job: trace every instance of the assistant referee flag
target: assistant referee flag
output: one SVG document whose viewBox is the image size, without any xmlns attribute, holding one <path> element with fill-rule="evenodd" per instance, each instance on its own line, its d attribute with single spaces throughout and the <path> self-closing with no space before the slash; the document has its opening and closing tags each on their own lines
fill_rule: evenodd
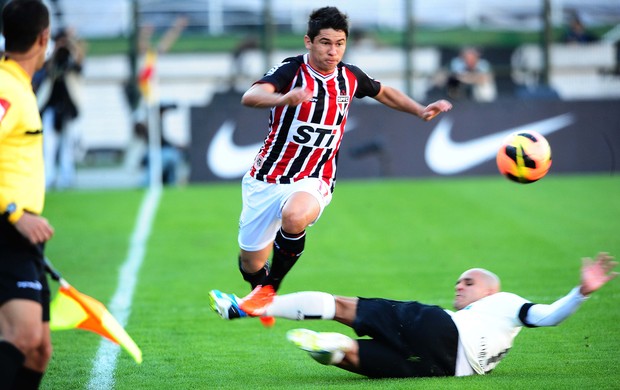
<svg viewBox="0 0 620 390">
<path fill-rule="evenodd" d="M 142 363 L 142 354 L 141 350 L 120 324 L 105 307 L 102 303 L 91 297 L 80 292 L 63 280 L 61 283 L 58 293 L 51 303 L 50 328 L 54 330 L 81 329 L 90 331 L 98 334 L 123 347 L 134 359 L 138 363 Z"/>
</svg>

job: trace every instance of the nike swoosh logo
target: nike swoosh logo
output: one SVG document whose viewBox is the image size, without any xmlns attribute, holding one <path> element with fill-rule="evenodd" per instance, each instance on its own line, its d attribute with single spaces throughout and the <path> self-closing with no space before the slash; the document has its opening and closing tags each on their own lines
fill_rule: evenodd
<svg viewBox="0 0 620 390">
<path fill-rule="evenodd" d="M 233 120 L 226 120 L 215 133 L 213 138 L 206 152 L 206 164 L 213 174 L 223 179 L 233 179 L 242 177 L 249 169 L 252 165 L 256 155 L 263 144 L 262 142 L 241 146 L 234 143 L 233 136 L 236 126 Z M 349 119 L 344 132 L 349 132 L 355 128 L 357 123 Z"/>
<path fill-rule="evenodd" d="M 229 179 L 238 178 L 244 175 L 252 165 L 255 156 L 262 145 L 262 142 L 243 146 L 236 145 L 233 140 L 233 134 L 235 130 L 235 123 L 231 120 L 226 120 L 216 132 L 206 153 L 206 159 L 207 165 L 212 172 L 217 176 L 224 179 Z"/>
<path fill-rule="evenodd" d="M 545 136 L 566 127 L 574 122 L 574 116 L 569 113 L 547 119 L 512 128 L 465 142 L 454 142 L 450 137 L 453 121 L 445 117 L 435 127 L 428 140 L 425 152 L 425 159 L 428 166 L 436 173 L 444 175 L 453 175 L 467 170 L 495 157 L 503 139 L 514 132 L 533 130 Z"/>
</svg>

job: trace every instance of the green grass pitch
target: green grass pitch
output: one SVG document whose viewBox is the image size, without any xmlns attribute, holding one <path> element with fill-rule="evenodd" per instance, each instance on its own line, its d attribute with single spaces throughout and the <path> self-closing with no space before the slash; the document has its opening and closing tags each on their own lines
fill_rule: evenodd
<svg viewBox="0 0 620 390">
<path fill-rule="evenodd" d="M 236 232 L 241 199 L 238 183 L 168 188 L 163 192 L 139 276 L 127 330 L 143 351 L 144 363 L 137 366 L 125 351 L 120 353 L 115 374 L 115 389 L 232 389 L 236 388 L 347 389 L 407 388 L 432 389 L 612 389 L 620 384 L 620 280 L 616 280 L 591 297 L 577 313 L 557 328 L 523 329 L 507 357 L 491 375 L 481 377 L 390 380 L 372 380 L 334 368 L 319 365 L 286 341 L 285 332 L 295 327 L 337 331 L 353 336 L 352 330 L 331 321 L 298 322 L 279 319 L 274 328 L 263 328 L 257 319 L 223 321 L 208 309 L 207 292 L 214 288 L 243 295 L 250 290 L 238 274 Z M 412 299 L 451 308 L 455 279 L 468 267 L 486 267 L 501 276 L 504 289 L 541 303 L 551 303 L 579 283 L 580 258 L 605 250 L 620 258 L 620 179 L 613 176 L 550 176 L 534 184 L 517 185 L 498 176 L 483 178 L 373 181 L 340 181 L 332 202 L 318 223 L 309 229 L 305 253 L 282 285 L 281 293 L 313 289 L 343 295 Z M 138 190 L 112 191 L 55 192 L 48 194 L 45 213 L 57 231 L 46 253 L 66 279 L 78 289 L 107 305 L 116 289 L 120 265 L 125 261 L 135 220 L 145 192 Z M 74 330 L 53 333 L 54 354 L 41 388 L 48 389 L 82 389 L 87 385 L 101 337 L 89 332 Z"/>
</svg>

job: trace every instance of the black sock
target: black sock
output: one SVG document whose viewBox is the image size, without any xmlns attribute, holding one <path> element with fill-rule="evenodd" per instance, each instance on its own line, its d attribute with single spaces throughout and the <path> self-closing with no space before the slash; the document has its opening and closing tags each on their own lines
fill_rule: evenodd
<svg viewBox="0 0 620 390">
<path fill-rule="evenodd" d="M 24 354 L 11 343 L 4 341 L 0 341 L 0 385 L 4 388 L 4 386 L 10 387 L 14 383 L 20 369 L 23 365 L 25 360 Z"/>
<path fill-rule="evenodd" d="M 297 234 L 290 234 L 280 229 L 277 234 L 273 246 L 273 255 L 272 259 L 271 270 L 264 283 L 266 285 L 272 285 L 277 292 L 279 288 L 282 280 L 294 265 L 303 252 L 305 244 L 305 230 Z"/>
<path fill-rule="evenodd" d="M 17 390 L 28 390 L 32 389 L 34 390 L 38 389 L 42 379 L 44 373 L 39 372 L 22 366 L 18 371 L 14 381 L 12 389 Z"/>
<path fill-rule="evenodd" d="M 265 266 L 258 271 L 254 273 L 249 273 L 244 270 L 243 271 L 241 259 L 239 257 L 238 264 L 239 270 L 242 275 L 244 280 L 250 283 L 252 291 L 256 286 L 263 284 L 266 278 L 269 273 L 269 264 L 266 262 Z"/>
</svg>

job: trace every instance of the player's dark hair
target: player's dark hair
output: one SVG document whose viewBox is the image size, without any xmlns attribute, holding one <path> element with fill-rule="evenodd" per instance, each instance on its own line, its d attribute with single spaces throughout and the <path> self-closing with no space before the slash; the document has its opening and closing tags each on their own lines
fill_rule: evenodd
<svg viewBox="0 0 620 390">
<path fill-rule="evenodd" d="M 40 0 L 10 0 L 4 7 L 2 11 L 2 33 L 5 38 L 5 50 L 8 52 L 16 52 L 20 53 L 27 52 L 34 44 L 39 34 L 49 27 L 49 12 L 44 3 Z"/>
<path fill-rule="evenodd" d="M 313 11 L 309 17 L 308 24 L 307 34 L 312 42 L 322 29 L 332 29 L 338 31 L 343 31 L 348 38 L 349 32 L 349 24 L 347 15 L 341 12 L 335 7 L 324 7 Z"/>
</svg>

